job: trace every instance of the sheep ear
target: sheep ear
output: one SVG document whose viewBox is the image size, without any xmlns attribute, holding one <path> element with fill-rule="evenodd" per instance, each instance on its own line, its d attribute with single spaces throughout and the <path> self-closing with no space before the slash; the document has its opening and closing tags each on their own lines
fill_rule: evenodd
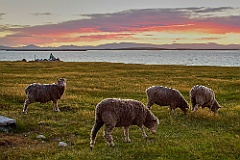
<svg viewBox="0 0 240 160">
<path fill-rule="evenodd" d="M 223 108 L 220 106 L 218 106 L 218 108 Z"/>
</svg>

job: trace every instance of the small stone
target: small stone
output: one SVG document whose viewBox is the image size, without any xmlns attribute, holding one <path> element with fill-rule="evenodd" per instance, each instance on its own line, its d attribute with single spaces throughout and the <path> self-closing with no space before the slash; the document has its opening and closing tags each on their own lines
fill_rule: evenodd
<svg viewBox="0 0 240 160">
<path fill-rule="evenodd" d="M 35 137 L 38 139 L 45 139 L 47 138 L 43 135 L 39 135 Z"/>
<path fill-rule="evenodd" d="M 39 125 L 44 125 L 46 123 L 43 121 L 38 122 Z"/>
<path fill-rule="evenodd" d="M 67 147 L 67 143 L 63 142 L 59 142 L 58 147 Z"/>
<path fill-rule="evenodd" d="M 60 141 L 62 139 L 58 138 L 54 138 L 54 139 L 51 140 L 53 141 Z"/>
</svg>

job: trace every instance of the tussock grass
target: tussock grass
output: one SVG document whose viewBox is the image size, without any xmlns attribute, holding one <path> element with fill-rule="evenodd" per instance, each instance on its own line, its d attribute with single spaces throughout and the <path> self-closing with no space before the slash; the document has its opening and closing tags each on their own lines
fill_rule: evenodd
<svg viewBox="0 0 240 160">
<path fill-rule="evenodd" d="M 240 134 L 240 99 L 239 95 L 240 73 L 239 67 L 206 67 L 184 66 L 170 66 L 102 63 L 48 63 L 0 62 L 1 77 L 0 88 L 0 115 L 6 116 L 16 119 L 17 123 L 17 128 L 8 133 L 0 133 L 0 159 L 132 159 L 239 159 L 240 155 L 240 142 L 239 138 Z M 135 126 L 130 127 L 130 133 L 131 143 L 124 143 L 123 128 L 114 128 L 113 135 L 116 147 L 108 147 L 102 135 L 104 128 L 99 131 L 95 147 L 91 152 L 89 148 L 89 137 L 92 126 L 94 122 L 94 111 L 96 104 L 105 98 L 109 97 L 130 98 L 142 101 L 145 105 L 147 102 L 145 91 L 148 87 L 155 85 L 160 85 L 178 89 L 189 103 L 189 90 L 196 84 L 204 85 L 211 88 L 215 91 L 217 100 L 222 107 L 216 116 L 207 109 L 200 109 L 194 113 L 190 112 L 184 116 L 179 108 L 176 116 L 170 116 L 168 107 L 152 106 L 151 110 L 160 119 L 160 124 L 157 133 L 153 135 L 148 132 L 148 139 L 144 140 L 141 136 L 140 130 Z M 61 113 L 54 113 L 52 103 L 41 104 L 37 103 L 31 104 L 27 116 L 21 113 L 25 97 L 24 88 L 31 83 L 55 83 L 59 77 L 63 77 L 67 79 L 67 89 L 59 103 Z M 60 148 L 57 146 L 59 141 L 64 141 L 69 145 L 65 148 Z M 45 140 L 35 139 L 38 134 L 42 134 L 46 136 Z"/>
</svg>

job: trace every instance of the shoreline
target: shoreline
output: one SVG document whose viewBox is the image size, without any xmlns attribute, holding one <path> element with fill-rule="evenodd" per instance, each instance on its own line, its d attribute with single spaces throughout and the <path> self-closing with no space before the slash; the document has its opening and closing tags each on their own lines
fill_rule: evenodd
<svg viewBox="0 0 240 160">
<path fill-rule="evenodd" d="M 183 48 L 168 49 L 166 48 L 119 48 L 115 49 L 0 49 L 0 50 L 5 51 L 81 51 L 98 50 L 240 50 L 240 49 L 199 49 Z"/>
<path fill-rule="evenodd" d="M 62 61 L 65 62 L 105 62 L 131 64 L 152 64 L 156 65 L 161 64 L 171 65 L 171 64 L 175 65 L 198 66 L 240 66 L 239 59 L 240 54 L 239 50 L 184 50 L 169 50 L 163 51 L 145 50 L 117 50 L 91 50 L 83 52 L 77 51 L 54 51 L 7 51 L 1 51 L 0 57 L 0 61 L 22 61 L 20 60 L 29 61 L 33 61 L 37 59 L 44 60 L 49 58 L 49 54 L 51 53 Z"/>
<path fill-rule="evenodd" d="M 212 65 L 214 66 L 206 65 L 189 65 L 173 64 L 147 64 L 131 63 L 124 63 L 108 62 L 76 62 L 60 61 L 24 61 L 20 60 L 14 61 L 1 61 L 0 59 L 0 63 L 74 63 L 85 64 L 87 63 L 92 64 L 96 63 L 94 64 L 100 64 L 100 63 L 104 64 L 108 64 L 112 65 L 116 64 L 125 65 L 132 65 L 149 66 L 170 66 L 168 67 L 172 66 L 187 67 L 209 67 L 213 68 L 211 67 L 222 68 L 239 68 L 240 66 L 216 66 Z"/>
</svg>

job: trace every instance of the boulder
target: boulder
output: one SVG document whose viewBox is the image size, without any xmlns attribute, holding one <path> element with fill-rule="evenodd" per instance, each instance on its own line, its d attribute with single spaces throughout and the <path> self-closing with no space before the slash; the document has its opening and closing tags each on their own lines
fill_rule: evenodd
<svg viewBox="0 0 240 160">
<path fill-rule="evenodd" d="M 13 128 L 16 128 L 16 120 L 14 119 L 9 118 L 2 116 L 0 116 L 0 131 L 2 131 L 7 132 Z"/>
</svg>

